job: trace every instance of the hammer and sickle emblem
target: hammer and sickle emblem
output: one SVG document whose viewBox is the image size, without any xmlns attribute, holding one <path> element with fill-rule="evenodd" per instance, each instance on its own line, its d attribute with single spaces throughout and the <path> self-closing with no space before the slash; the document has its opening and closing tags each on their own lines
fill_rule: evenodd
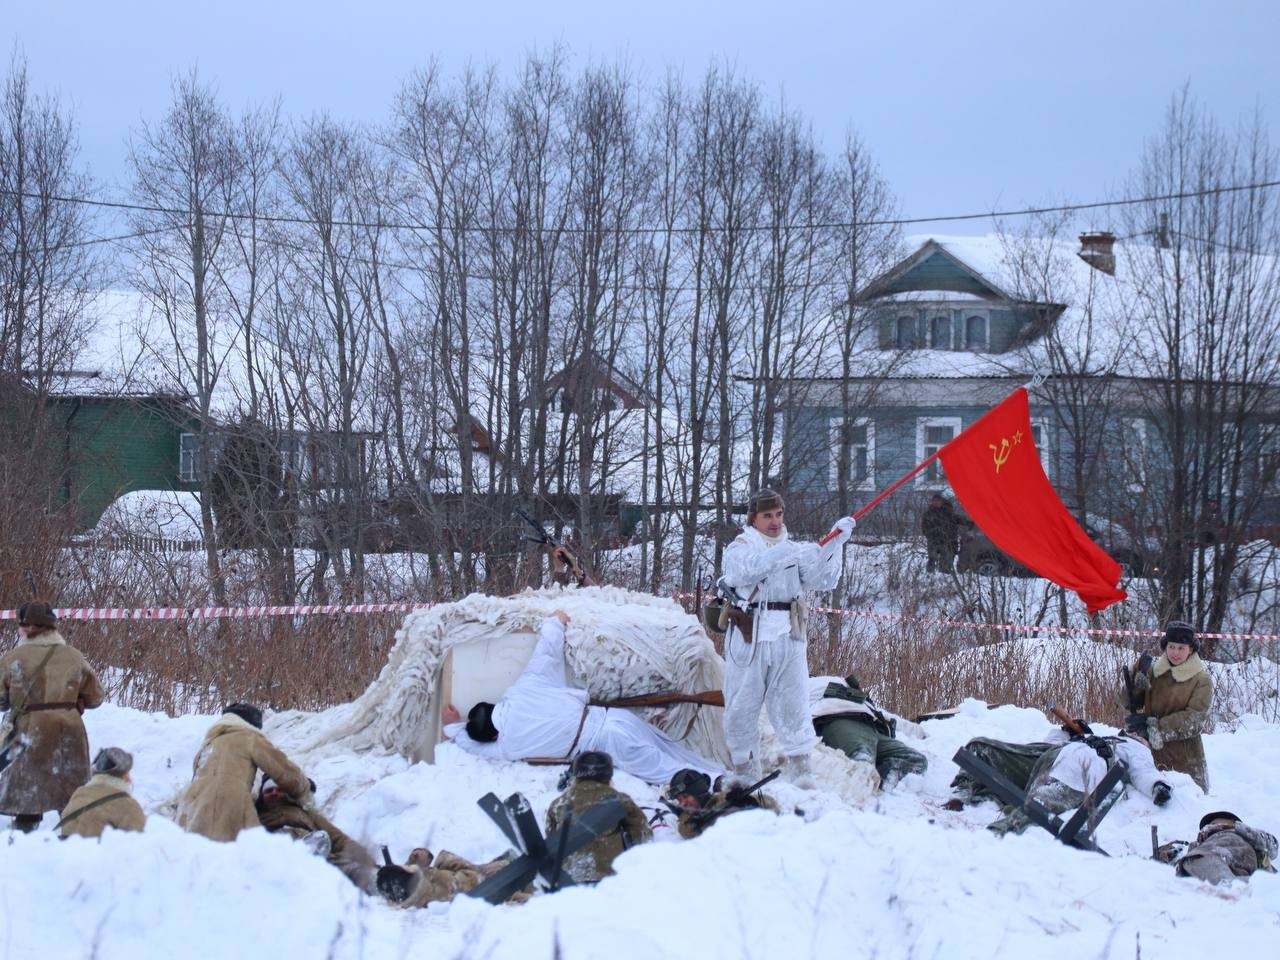
<svg viewBox="0 0 1280 960">
<path fill-rule="evenodd" d="M 994 444 L 988 444 L 993 453 L 993 458 L 995 465 L 995 472 L 998 474 L 1001 468 L 1007 461 L 1010 455 L 1012 447 L 1009 438 L 1003 438 L 999 447 Z"/>
</svg>

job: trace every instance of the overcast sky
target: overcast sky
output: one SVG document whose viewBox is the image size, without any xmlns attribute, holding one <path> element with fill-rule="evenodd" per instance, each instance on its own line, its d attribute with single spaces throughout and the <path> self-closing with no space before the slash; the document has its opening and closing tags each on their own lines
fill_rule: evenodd
<svg viewBox="0 0 1280 960">
<path fill-rule="evenodd" d="M 10 2 L 0 18 L 0 37 L 26 55 L 34 87 L 58 92 L 75 107 L 85 160 L 110 190 L 124 182 L 125 141 L 141 118 L 158 118 L 167 104 L 171 77 L 196 65 L 233 108 L 281 97 L 286 113 L 299 117 L 324 110 L 343 120 L 382 121 L 403 78 L 434 56 L 451 72 L 472 61 L 514 70 L 526 52 L 563 42 L 578 59 L 628 63 L 639 76 L 657 81 L 671 66 L 696 79 L 711 62 L 726 63 L 808 116 L 824 145 L 835 151 L 852 128 L 872 147 L 907 216 L 930 216 L 1104 197 L 1115 190 L 1176 91 L 1189 82 L 1195 96 L 1227 125 L 1261 110 L 1274 131 L 1280 87 L 1280 4 L 1274 0 L 1140 0 L 1093 3 L 1009 0 L 817 3 L 809 0 L 714 2 L 511 2 L 492 0 L 368 0 L 363 4 L 327 0 Z M 938 226 L 938 232 L 985 232 L 990 222 Z"/>
</svg>

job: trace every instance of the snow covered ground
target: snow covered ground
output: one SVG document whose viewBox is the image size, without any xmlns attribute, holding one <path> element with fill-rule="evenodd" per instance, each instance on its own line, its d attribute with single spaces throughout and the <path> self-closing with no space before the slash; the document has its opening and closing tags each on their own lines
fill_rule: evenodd
<svg viewBox="0 0 1280 960">
<path fill-rule="evenodd" d="M 1162 811 L 1140 798 L 1125 798 L 1102 825 L 1099 840 L 1112 858 L 1067 849 L 1034 827 L 1025 836 L 997 839 L 980 828 L 997 815 L 992 803 L 956 813 L 941 810 L 955 768 L 949 757 L 971 736 L 1032 741 L 1048 727 L 1039 711 L 967 701 L 957 717 L 923 723 L 930 769 L 860 810 L 846 806 L 830 788 L 841 767 L 833 755 L 818 758 L 820 789 L 807 793 L 782 784 L 774 795 L 803 816 L 746 813 L 723 819 L 698 840 L 684 842 L 662 827 L 656 843 L 629 851 L 618 862 L 618 875 L 591 889 L 570 889 L 515 907 L 493 907 L 468 898 L 410 913 L 366 897 L 300 844 L 255 830 L 230 845 L 184 834 L 164 814 L 189 777 L 191 758 L 212 717 L 149 714 L 108 704 L 85 715 L 93 748 L 115 744 L 134 751 L 136 794 L 150 816 L 147 832 L 59 842 L 50 831 L 52 814 L 34 836 L 7 833 L 0 859 L 0 958 L 293 957 L 611 957 L 1167 957 L 1263 955 L 1273 949 L 1280 922 L 1280 876 L 1259 873 L 1247 884 L 1219 890 L 1174 877 L 1171 868 L 1148 859 L 1152 823 L 1163 839 L 1190 838 L 1202 813 L 1223 807 L 1272 832 L 1280 830 L 1274 799 L 1280 786 L 1280 726 L 1244 716 L 1235 731 L 1207 737 L 1213 794 L 1204 797 L 1186 776 L 1171 775 L 1175 799 Z M 345 829 L 371 846 L 387 843 L 399 859 L 419 843 L 480 859 L 501 854 L 507 844 L 474 804 L 483 793 L 523 791 L 541 812 L 555 793 L 556 769 L 490 763 L 445 744 L 434 765 L 412 764 L 397 756 L 332 754 L 307 765 L 326 811 Z M 615 781 L 645 806 L 656 806 L 656 791 L 624 774 Z"/>
</svg>

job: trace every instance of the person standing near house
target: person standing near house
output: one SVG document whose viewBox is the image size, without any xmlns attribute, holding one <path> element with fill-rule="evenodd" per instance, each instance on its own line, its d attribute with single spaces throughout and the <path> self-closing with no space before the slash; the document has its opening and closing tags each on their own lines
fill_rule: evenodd
<svg viewBox="0 0 1280 960">
<path fill-rule="evenodd" d="M 921 529 L 926 539 L 928 556 L 927 570 L 931 572 L 953 572 L 959 547 L 959 533 L 962 522 L 956 514 L 949 500 L 941 494 L 936 493 L 931 496 L 928 507 L 923 511 L 921 518 Z"/>
<path fill-rule="evenodd" d="M 1206 725 L 1213 695 L 1212 681 L 1198 653 L 1200 644 L 1192 625 L 1183 621 L 1172 621 L 1167 625 L 1160 646 L 1164 654 L 1146 670 L 1135 672 L 1133 682 L 1136 689 L 1143 691 L 1144 705 L 1140 715 L 1146 719 L 1147 735 L 1158 769 L 1187 772 L 1204 791 L 1208 792 L 1208 777 L 1202 734 Z"/>
<path fill-rule="evenodd" d="M 18 607 L 19 644 L 0 659 L 0 710 L 6 710 L 6 733 L 0 734 L 0 747 L 8 746 L 11 763 L 0 772 L 0 812 L 14 817 L 14 826 L 25 833 L 35 830 L 46 811 L 63 809 L 77 789 L 89 779 L 89 744 L 81 713 L 101 705 L 105 695 L 97 677 L 80 652 L 66 643 L 57 628 L 58 620 L 50 604 L 33 600 Z"/>
<path fill-rule="evenodd" d="M 804 593 L 833 589 L 842 570 L 842 548 L 856 525 L 851 517 L 841 518 L 830 541 L 824 546 L 790 540 L 784 522 L 785 504 L 780 493 L 765 487 L 748 498 L 746 526 L 724 551 L 724 582 L 746 601 L 747 609 L 734 614 L 725 638 L 724 731 L 736 776 L 751 783 L 761 779 L 759 720 L 761 708 L 765 707 L 784 754 L 784 776 L 803 789 L 813 787 L 809 755 L 816 740 L 809 712 L 807 646 Z"/>
</svg>

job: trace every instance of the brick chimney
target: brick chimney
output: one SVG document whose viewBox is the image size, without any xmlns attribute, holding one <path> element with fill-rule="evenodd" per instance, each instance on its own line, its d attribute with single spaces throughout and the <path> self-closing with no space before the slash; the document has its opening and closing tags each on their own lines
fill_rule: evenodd
<svg viewBox="0 0 1280 960">
<path fill-rule="evenodd" d="M 1113 250 L 1115 239 L 1114 234 L 1108 231 L 1080 233 L 1079 238 L 1081 246 L 1078 256 L 1090 266 L 1109 275 L 1115 275 L 1115 256 Z"/>
</svg>

